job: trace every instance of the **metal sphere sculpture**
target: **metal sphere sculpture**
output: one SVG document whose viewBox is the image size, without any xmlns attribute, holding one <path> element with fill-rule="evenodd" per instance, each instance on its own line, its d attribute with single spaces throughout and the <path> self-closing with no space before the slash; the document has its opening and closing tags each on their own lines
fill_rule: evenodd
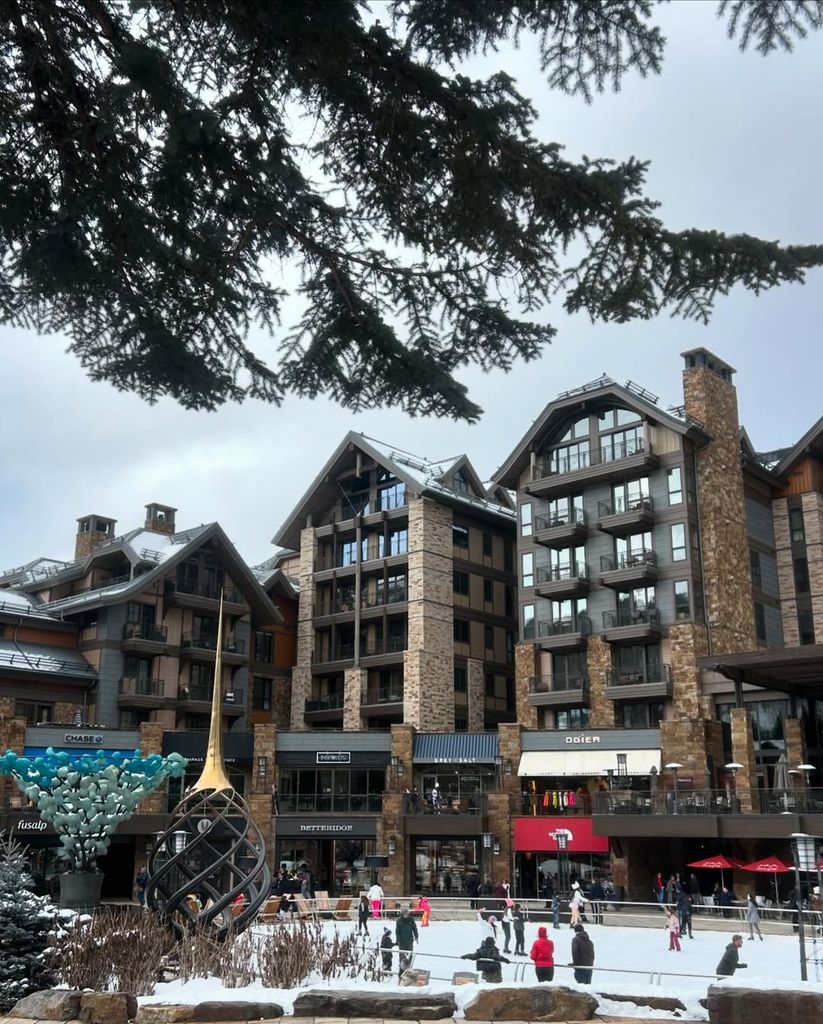
<svg viewBox="0 0 823 1024">
<path fill-rule="evenodd" d="M 60 838 L 58 856 L 69 863 L 69 871 L 92 872 L 97 870 L 96 859 L 107 852 L 112 836 L 119 824 L 132 816 L 138 803 L 168 778 L 184 776 L 186 761 L 179 753 L 165 757 L 155 754 L 144 757 L 138 749 L 133 754 L 69 753 L 48 747 L 44 755 L 29 758 L 10 751 L 0 757 L 0 776 L 10 776 L 22 792 L 36 807 L 42 820 L 52 825 Z"/>
<path fill-rule="evenodd" d="M 174 810 L 171 824 L 154 845 L 147 862 L 146 905 L 159 913 L 181 938 L 190 928 L 207 926 L 217 940 L 242 930 L 252 922 L 269 894 L 271 878 L 266 862 L 263 836 L 251 817 L 247 804 L 234 789 L 226 775 L 223 759 L 221 715 L 222 691 L 222 602 L 221 598 L 209 740 L 203 771 L 199 779 L 185 794 Z"/>
</svg>

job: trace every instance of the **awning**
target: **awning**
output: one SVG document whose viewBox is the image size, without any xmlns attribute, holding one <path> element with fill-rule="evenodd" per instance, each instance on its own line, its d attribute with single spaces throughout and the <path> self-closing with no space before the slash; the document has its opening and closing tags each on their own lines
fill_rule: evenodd
<svg viewBox="0 0 823 1024">
<path fill-rule="evenodd" d="M 569 852 L 588 852 L 607 853 L 609 849 L 609 840 L 607 836 L 594 836 L 591 817 L 575 816 L 565 817 L 533 817 L 513 819 L 514 829 L 514 851 L 557 851 L 557 833 L 561 831 L 566 834 Z"/>
<path fill-rule="evenodd" d="M 416 763 L 452 763 L 456 764 L 471 763 L 487 763 L 494 764 L 499 754 L 499 737 L 496 733 L 458 733 L 454 734 L 434 733 L 417 733 L 414 738 L 412 760 Z"/>
<path fill-rule="evenodd" d="M 616 764 L 615 753 L 611 751 L 602 751 L 595 749 L 584 750 L 542 751 L 527 751 L 522 754 L 517 775 L 526 777 L 548 776 L 605 777 L 607 773 L 607 765 L 614 768 Z M 660 749 L 626 750 L 626 776 L 648 776 L 653 765 L 660 771 Z"/>
</svg>

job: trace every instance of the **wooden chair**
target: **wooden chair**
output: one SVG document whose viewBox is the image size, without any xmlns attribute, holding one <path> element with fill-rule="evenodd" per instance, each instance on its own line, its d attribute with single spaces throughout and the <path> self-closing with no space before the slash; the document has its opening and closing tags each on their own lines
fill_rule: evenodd
<svg viewBox="0 0 823 1024">
<path fill-rule="evenodd" d="M 352 897 L 348 896 L 338 898 L 333 914 L 334 920 L 349 920 L 350 914 L 350 910 L 352 903 Z"/>
<path fill-rule="evenodd" d="M 259 919 L 261 923 L 271 923 L 278 919 L 281 902 L 281 897 L 275 896 L 268 899 L 264 905 L 259 915 Z"/>
<path fill-rule="evenodd" d="M 332 917 L 332 909 L 328 891 L 318 891 L 315 891 L 315 909 L 317 914 L 323 918 L 327 919 Z"/>
<path fill-rule="evenodd" d="M 298 916 L 300 920 L 317 920 L 317 915 L 315 908 L 309 904 L 309 901 L 301 895 L 295 893 L 294 900 L 298 909 Z"/>
</svg>

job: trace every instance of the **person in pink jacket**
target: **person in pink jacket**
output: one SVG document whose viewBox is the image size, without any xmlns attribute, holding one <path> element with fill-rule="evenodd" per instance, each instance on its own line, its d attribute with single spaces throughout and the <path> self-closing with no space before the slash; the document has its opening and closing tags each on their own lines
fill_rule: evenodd
<svg viewBox="0 0 823 1024">
<path fill-rule="evenodd" d="M 666 926 L 669 932 L 669 951 L 675 950 L 682 951 L 679 940 L 680 930 L 680 926 L 677 914 L 672 908 L 666 908 Z"/>
</svg>

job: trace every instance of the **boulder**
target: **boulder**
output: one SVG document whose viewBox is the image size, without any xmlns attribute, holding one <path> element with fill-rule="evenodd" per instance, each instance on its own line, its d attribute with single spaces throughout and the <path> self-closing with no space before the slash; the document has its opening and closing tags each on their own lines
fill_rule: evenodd
<svg viewBox="0 0 823 1024">
<path fill-rule="evenodd" d="M 194 1019 L 193 1011 L 194 1007 L 190 1005 L 164 1004 L 147 1004 L 139 1007 L 137 1014 L 137 1024 L 183 1024 Z"/>
<path fill-rule="evenodd" d="M 599 998 L 620 1002 L 628 1002 L 658 1010 L 674 1011 L 678 1010 L 685 1011 L 687 1007 L 678 999 L 673 997 L 657 996 L 646 996 L 619 994 L 612 994 L 598 991 Z"/>
<path fill-rule="evenodd" d="M 708 991 L 708 1011 L 711 1024 L 750 1024 L 755 1020 L 778 1021 L 782 1024 L 818 1024 L 823 1018 L 823 992 L 802 989 L 792 990 L 772 990 L 721 985 L 711 985 Z"/>
<path fill-rule="evenodd" d="M 192 1020 L 199 1022 L 249 1021 L 282 1017 L 284 1013 L 283 1007 L 275 1003 L 239 1001 L 205 1001 L 193 1006 Z"/>
<path fill-rule="evenodd" d="M 38 1020 L 61 1021 L 71 1020 L 78 1017 L 80 1006 L 81 992 L 67 989 L 51 989 L 33 993 L 18 1001 L 10 1013 L 10 1017 L 25 1018 Z"/>
<path fill-rule="evenodd" d="M 401 987 L 423 987 L 429 984 L 430 976 L 430 971 L 416 968 L 409 968 L 401 975 L 399 983 Z"/>
<path fill-rule="evenodd" d="M 479 975 L 476 973 L 463 971 L 453 973 L 452 984 L 457 986 L 461 985 L 477 983 L 479 982 Z"/>
<path fill-rule="evenodd" d="M 466 1020 L 499 1021 L 531 1021 L 540 1022 L 563 1021 L 579 1021 L 592 1019 L 598 1006 L 597 1000 L 589 994 L 561 986 L 541 985 L 514 988 L 498 987 L 480 990 L 476 997 L 463 1007 Z"/>
<path fill-rule="evenodd" d="M 128 1024 L 129 1020 L 135 1018 L 137 1011 L 137 1004 L 136 997 L 129 993 L 116 993 L 84 992 L 81 996 L 78 1019 L 86 1024 Z"/>
<path fill-rule="evenodd" d="M 457 1009 L 454 994 L 450 992 L 427 995 L 413 993 L 371 992 L 359 992 L 355 990 L 312 990 L 302 994 L 295 999 L 293 1013 L 295 1017 L 374 1018 L 402 1020 L 439 1020 L 453 1017 Z"/>
</svg>

